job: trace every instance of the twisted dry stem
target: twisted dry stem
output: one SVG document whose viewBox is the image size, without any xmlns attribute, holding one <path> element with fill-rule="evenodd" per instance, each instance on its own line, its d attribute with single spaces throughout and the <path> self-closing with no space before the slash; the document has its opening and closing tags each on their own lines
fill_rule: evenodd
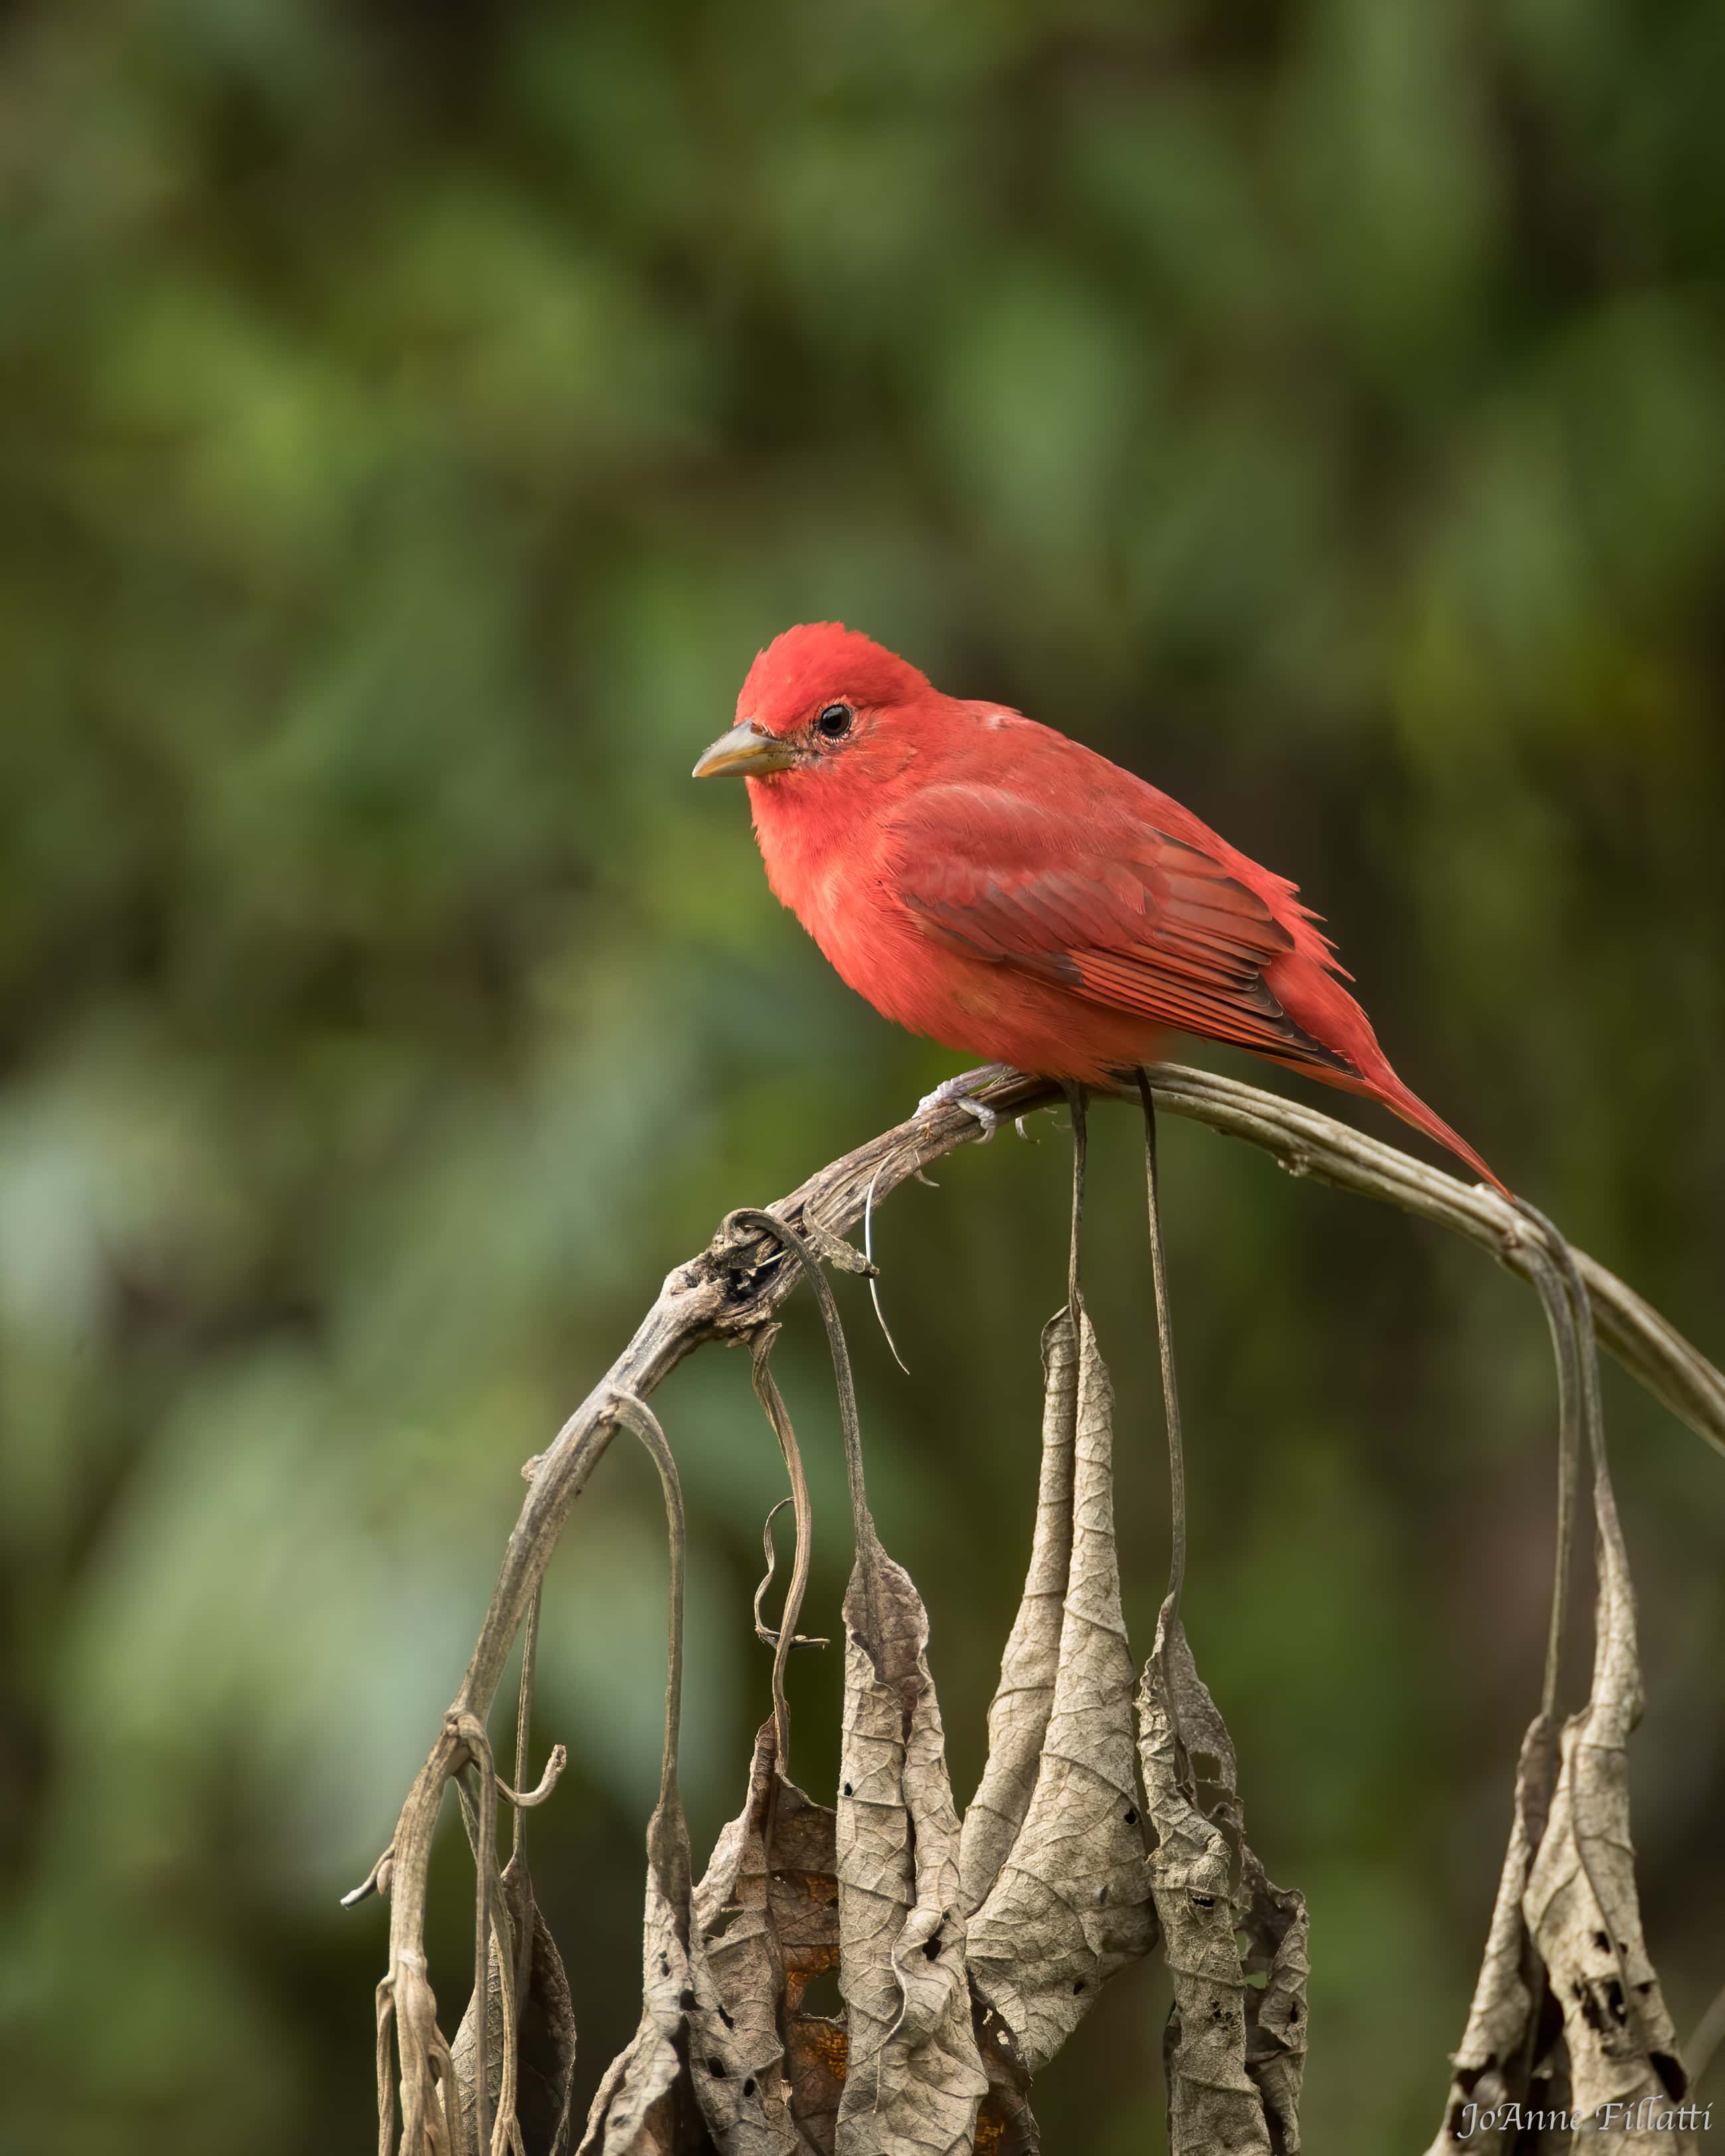
<svg viewBox="0 0 1725 2156">
<path fill-rule="evenodd" d="M 512 1645 L 571 1510 L 626 1413 L 619 1403 L 644 1399 L 689 1353 L 708 1341 L 751 1342 L 773 1319 L 803 1269 L 800 1256 L 768 1229 L 768 1220 L 805 1236 L 821 1252 L 922 1168 L 978 1137 L 978 1121 L 967 1106 L 950 1101 L 878 1136 L 824 1168 L 762 1214 L 732 1217 L 706 1250 L 674 1270 L 625 1350 L 537 1460 L 470 1662 L 429 1758 L 409 1789 L 391 1847 L 372 1875 L 391 1899 L 390 1965 L 379 2001 L 381 2053 L 392 2021 L 401 2062 L 403 2148 L 413 2155 L 460 2135 L 460 2106 L 447 2081 L 449 2051 L 438 2030 L 424 1948 L 427 1882 L 434 1833 L 446 1786 L 475 1758 L 465 1730 L 486 1722 Z M 1165 1064 L 1150 1071 L 1155 1106 L 1260 1146 L 1288 1170 L 1394 1206 L 1463 1235 L 1537 1286 L 1548 1267 L 1564 1262 L 1533 1222 L 1485 1186 L 1470 1186 L 1317 1111 L 1228 1078 Z M 1725 1454 L 1725 1377 L 1641 1298 L 1595 1260 L 1574 1252 L 1604 1343 L 1640 1383 L 1691 1428 Z M 1009 1074 L 975 1095 L 995 1116 L 1015 1118 L 1060 1101 L 1055 1083 Z M 1117 1087 L 1092 1090 L 1137 1100 L 1137 1081 L 1127 1074 Z"/>
</svg>

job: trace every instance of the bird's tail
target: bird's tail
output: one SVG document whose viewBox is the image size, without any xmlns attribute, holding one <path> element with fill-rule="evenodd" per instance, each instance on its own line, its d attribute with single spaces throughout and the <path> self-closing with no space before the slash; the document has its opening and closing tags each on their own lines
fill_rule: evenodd
<svg viewBox="0 0 1725 2156">
<path fill-rule="evenodd" d="M 1514 1195 L 1480 1154 L 1389 1070 L 1370 1088 L 1372 1094 L 1402 1119 L 1448 1150 L 1512 1203 Z"/>
<path fill-rule="evenodd" d="M 1265 980 L 1312 1051 L 1308 1057 L 1285 1060 L 1323 1082 L 1374 1099 L 1450 1152 L 1512 1203 L 1513 1194 L 1477 1152 L 1399 1079 L 1379 1045 L 1364 1013 L 1332 972 L 1289 953 L 1268 969 Z"/>
</svg>

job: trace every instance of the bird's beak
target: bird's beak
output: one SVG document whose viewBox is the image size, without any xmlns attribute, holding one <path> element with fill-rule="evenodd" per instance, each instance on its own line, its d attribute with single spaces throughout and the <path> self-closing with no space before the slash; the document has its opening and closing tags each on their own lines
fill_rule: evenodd
<svg viewBox="0 0 1725 2156">
<path fill-rule="evenodd" d="M 716 775 L 762 776 L 790 768 L 800 760 L 793 747 L 752 721 L 741 721 L 710 746 L 696 763 L 692 774 L 696 779 Z"/>
</svg>

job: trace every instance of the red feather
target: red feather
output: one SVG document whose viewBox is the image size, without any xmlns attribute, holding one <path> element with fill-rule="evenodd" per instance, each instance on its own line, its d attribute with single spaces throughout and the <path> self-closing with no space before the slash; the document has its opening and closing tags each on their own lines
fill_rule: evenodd
<svg viewBox="0 0 1725 2156">
<path fill-rule="evenodd" d="M 1153 787 L 1070 739 L 1005 708 L 944 697 L 906 661 L 834 624 L 789 629 L 758 658 L 739 697 L 738 716 L 795 747 L 793 767 L 748 781 L 757 835 L 771 882 L 847 982 L 888 1017 L 957 1050 L 1044 1075 L 1087 1081 L 1155 1059 L 1169 1029 L 1222 1040 L 1380 1101 L 1505 1190 L 1481 1157 L 1395 1076 L 1325 937 L 1291 883 L 1258 865 Z M 814 721 L 834 705 L 852 716 L 843 738 L 826 740 Z"/>
</svg>

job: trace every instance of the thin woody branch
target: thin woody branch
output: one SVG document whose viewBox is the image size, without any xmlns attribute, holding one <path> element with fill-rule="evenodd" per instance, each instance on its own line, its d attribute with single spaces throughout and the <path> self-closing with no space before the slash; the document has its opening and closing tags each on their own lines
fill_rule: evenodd
<svg viewBox="0 0 1725 2156">
<path fill-rule="evenodd" d="M 385 1987 L 402 2054 L 403 2147 L 416 2156 L 459 2107 L 444 2087 L 448 2050 L 438 2035 L 424 1950 L 426 1884 L 434 1832 L 446 1785 L 474 1757 L 462 1728 L 485 1722 L 516 1635 L 572 1507 L 631 1404 L 646 1398 L 690 1352 L 707 1341 L 750 1341 L 770 1323 L 803 1270 L 799 1255 L 771 1235 L 757 1213 L 728 1219 L 708 1249 L 673 1270 L 624 1353 L 531 1467 L 531 1480 L 470 1662 L 434 1749 L 408 1794 L 391 1847 L 387 1874 L 392 1907 L 390 1971 Z M 1532 1221 L 1487 1188 L 1468 1185 L 1319 1111 L 1230 1079 L 1170 1064 L 1150 1071 L 1155 1106 L 1260 1146 L 1289 1170 L 1390 1204 L 1466 1236 L 1534 1285 L 1562 1256 Z M 956 1101 L 883 1132 L 824 1168 L 768 1210 L 820 1254 L 920 1170 L 978 1137 L 976 1117 Z M 1725 1454 L 1725 1376 L 1610 1271 L 1576 1251 L 1602 1339 L 1633 1376 L 1685 1423 Z M 1058 1104 L 1057 1085 L 1008 1074 L 975 1096 L 1003 1120 Z M 1129 1074 L 1111 1091 L 1137 1102 L 1137 1078 Z"/>
</svg>

